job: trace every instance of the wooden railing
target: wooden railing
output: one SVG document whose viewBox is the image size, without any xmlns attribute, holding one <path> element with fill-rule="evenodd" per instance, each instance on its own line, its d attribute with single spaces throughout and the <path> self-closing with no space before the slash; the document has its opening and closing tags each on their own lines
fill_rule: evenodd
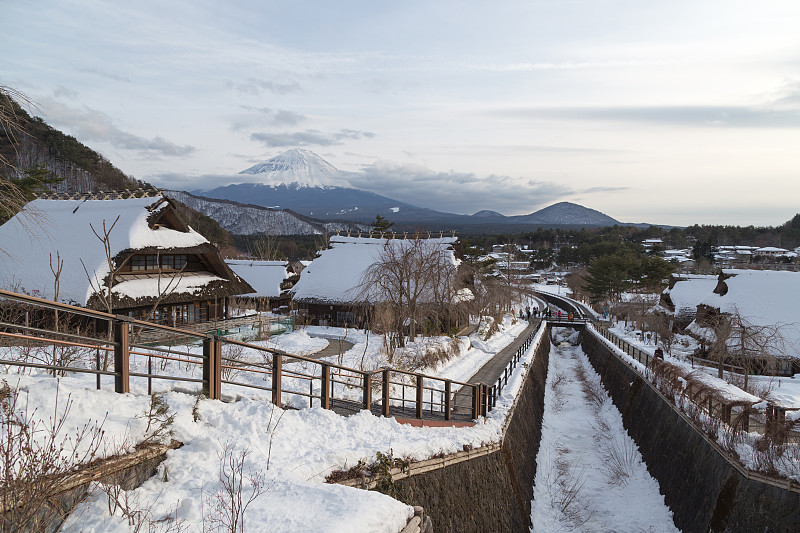
<svg viewBox="0 0 800 533">
<path fill-rule="evenodd" d="M 0 290 L 0 346 L 16 346 L 20 352 L 35 353 L 29 357 L 0 359 L 0 366 L 43 369 L 58 375 L 69 373 L 84 373 L 97 375 L 96 386 L 100 390 L 102 377 L 113 378 L 115 392 L 130 393 L 132 380 L 146 380 L 148 394 L 152 393 L 154 379 L 193 384 L 196 389 L 212 399 L 220 399 L 225 394 L 234 395 L 236 388 L 269 391 L 274 405 L 298 407 L 316 405 L 344 413 L 365 409 L 387 416 L 391 414 L 405 418 L 451 420 L 473 420 L 491 410 L 497 396 L 487 396 L 484 385 L 448 380 L 429 375 L 390 368 L 366 371 L 317 360 L 250 343 L 152 323 Z M 154 334 L 187 339 L 184 346 L 157 346 L 141 341 Z M 59 351 L 80 351 L 78 358 L 59 358 Z M 235 353 L 249 350 L 249 359 Z M 468 409 L 458 409 L 455 403 L 470 405 Z M 458 397 L 468 398 L 469 402 L 455 402 Z M 253 354 L 260 354 L 261 360 L 253 360 Z"/>
<path fill-rule="evenodd" d="M 503 388 L 507 385 L 510 377 L 517 366 L 531 346 L 535 337 L 542 327 L 545 327 L 545 321 L 541 320 L 538 325 L 520 345 L 510 360 L 497 380 L 491 385 L 481 384 L 481 404 L 483 417 L 492 410 L 496 405 Z"/>
</svg>

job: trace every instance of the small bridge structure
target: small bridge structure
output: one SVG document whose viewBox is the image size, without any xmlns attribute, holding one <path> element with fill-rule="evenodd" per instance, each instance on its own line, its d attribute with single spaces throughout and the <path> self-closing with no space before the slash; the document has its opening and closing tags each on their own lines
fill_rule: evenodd
<svg viewBox="0 0 800 533">
<path fill-rule="evenodd" d="M 152 394 L 154 379 L 187 384 L 212 399 L 234 396 L 243 389 L 269 391 L 274 405 L 293 407 L 320 406 L 346 416 L 365 409 L 382 416 L 395 416 L 398 420 L 419 425 L 471 425 L 494 408 L 499 394 L 532 341 L 536 330 L 529 328 L 525 337 L 504 352 L 505 361 L 499 374 L 491 383 L 448 380 L 430 375 L 391 368 L 365 371 L 212 334 L 151 323 L 11 292 L 0 290 L 0 346 L 19 346 L 28 357 L 0 360 L 0 366 L 43 369 L 57 375 L 80 373 L 96 375 L 96 388 L 101 389 L 103 378 L 113 379 L 115 392 L 131 393 L 131 380 L 146 381 L 148 394 Z M 183 345 L 153 345 L 153 338 L 179 337 Z M 247 348 L 261 355 L 261 360 L 236 356 Z"/>
</svg>

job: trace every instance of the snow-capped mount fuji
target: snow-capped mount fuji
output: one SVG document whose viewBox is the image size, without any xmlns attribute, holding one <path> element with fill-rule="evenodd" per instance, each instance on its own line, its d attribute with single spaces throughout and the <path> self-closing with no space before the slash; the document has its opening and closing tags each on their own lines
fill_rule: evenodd
<svg viewBox="0 0 800 533">
<path fill-rule="evenodd" d="M 339 170 L 316 154 L 308 150 L 295 148 L 287 151 L 266 161 L 239 172 L 240 175 L 251 175 L 258 176 L 258 182 L 268 185 L 295 185 L 300 188 L 305 187 L 323 187 L 340 186 L 341 174 Z"/>
<path fill-rule="evenodd" d="M 378 214 L 393 221 L 410 223 L 457 219 L 464 216 L 438 212 L 418 207 L 372 193 L 349 187 L 345 174 L 313 152 L 302 149 L 291 149 L 281 154 L 240 172 L 238 175 L 252 177 L 253 182 L 236 184 L 209 190 L 189 191 L 194 195 L 278 209 L 287 209 L 320 220 L 349 220 L 359 222 L 373 221 Z"/>
<path fill-rule="evenodd" d="M 559 203 L 528 215 L 516 216 L 505 216 L 497 212 L 485 210 L 471 216 L 440 212 L 416 206 L 350 187 L 347 175 L 311 151 L 302 149 L 292 149 L 238 173 L 254 181 L 219 187 L 211 190 L 189 191 L 195 195 L 208 199 L 225 200 L 274 209 L 290 210 L 318 221 L 351 221 L 362 225 L 375 220 L 377 214 L 397 224 L 397 228 L 416 228 L 421 226 L 433 229 L 472 229 L 483 232 L 490 226 L 500 228 L 515 225 L 521 228 L 534 225 L 555 226 L 604 226 L 619 223 L 614 219 L 594 210 L 566 202 Z"/>
</svg>

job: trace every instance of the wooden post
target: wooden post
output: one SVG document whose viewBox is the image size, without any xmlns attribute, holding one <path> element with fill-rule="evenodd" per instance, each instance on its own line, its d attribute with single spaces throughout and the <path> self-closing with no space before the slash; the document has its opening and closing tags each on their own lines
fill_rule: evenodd
<svg viewBox="0 0 800 533">
<path fill-rule="evenodd" d="M 450 380 L 446 380 L 445 383 L 444 396 L 445 394 L 444 413 L 444 417 L 446 421 L 450 421 L 451 398 L 450 400 L 451 394 L 451 386 L 452 384 Z"/>
<path fill-rule="evenodd" d="M 389 403 L 390 401 L 390 369 L 387 368 L 383 370 L 382 381 L 382 415 L 388 418 L 390 409 Z"/>
<path fill-rule="evenodd" d="M 365 373 L 363 377 L 363 391 L 362 408 L 370 411 L 372 401 L 371 398 L 372 394 L 371 387 L 371 373 Z"/>
<path fill-rule="evenodd" d="M 724 404 L 723 402 L 722 407 L 722 419 L 725 423 L 730 425 L 731 419 L 731 413 L 732 407 L 728 404 Z"/>
<path fill-rule="evenodd" d="M 129 360 L 130 356 L 129 339 L 129 323 L 115 318 L 113 322 L 115 346 L 114 347 L 115 372 L 115 392 L 120 393 L 126 393 L 130 392 L 129 373 Z"/>
<path fill-rule="evenodd" d="M 417 374 L 416 379 L 416 419 L 422 419 L 423 405 L 423 394 L 424 390 L 423 386 L 424 380 L 423 376 Z"/>
<path fill-rule="evenodd" d="M 480 395 L 481 387 L 479 383 L 472 385 L 473 398 L 472 407 L 472 419 L 476 420 L 479 416 L 480 410 Z"/>
<path fill-rule="evenodd" d="M 281 405 L 282 372 L 282 354 L 273 353 L 272 378 L 272 400 L 274 405 L 280 407 Z"/>
<path fill-rule="evenodd" d="M 486 417 L 488 412 L 488 386 L 482 383 L 481 386 L 481 412 L 482 416 Z"/>
<path fill-rule="evenodd" d="M 209 337 L 203 340 L 203 389 L 207 392 L 209 399 L 220 399 L 221 395 L 221 344 L 218 339 Z"/>
<path fill-rule="evenodd" d="M 331 389 L 330 370 L 330 366 L 326 363 L 322 363 L 322 368 L 321 401 L 321 407 L 324 409 L 330 409 L 330 393 Z"/>
</svg>

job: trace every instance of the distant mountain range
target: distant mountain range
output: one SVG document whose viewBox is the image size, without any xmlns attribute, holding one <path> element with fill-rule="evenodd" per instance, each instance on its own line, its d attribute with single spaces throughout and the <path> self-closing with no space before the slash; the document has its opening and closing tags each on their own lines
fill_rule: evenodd
<svg viewBox="0 0 800 533">
<path fill-rule="evenodd" d="M 251 235 L 267 233 L 273 235 L 313 235 L 328 232 L 369 230 L 368 224 L 359 224 L 343 221 L 323 221 L 304 216 L 289 210 L 274 209 L 227 200 L 205 198 L 182 191 L 165 190 L 163 194 L 215 220 L 225 230 L 236 235 Z"/>
<path fill-rule="evenodd" d="M 460 215 L 423 208 L 357 189 L 335 185 L 340 171 L 309 150 L 293 149 L 245 170 L 240 174 L 254 177 L 255 181 L 204 190 L 191 191 L 194 196 L 209 199 L 225 200 L 273 209 L 286 209 L 321 221 L 346 220 L 364 224 L 374 220 L 377 214 L 396 223 L 396 227 L 423 226 L 429 229 L 448 229 L 471 228 L 476 230 L 489 224 L 493 226 L 607 226 L 621 223 L 598 211 L 568 202 L 561 202 L 527 215 L 509 216 L 486 210 L 470 215 Z M 214 219 L 214 214 L 195 207 Z M 225 223 L 217 219 L 224 228 Z"/>
</svg>

